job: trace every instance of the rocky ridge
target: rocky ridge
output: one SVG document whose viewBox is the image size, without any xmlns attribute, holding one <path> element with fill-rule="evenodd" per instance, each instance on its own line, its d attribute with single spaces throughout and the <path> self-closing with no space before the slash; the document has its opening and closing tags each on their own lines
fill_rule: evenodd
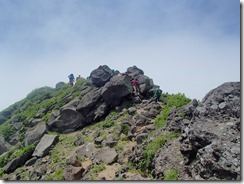
<svg viewBox="0 0 244 184">
<path fill-rule="evenodd" d="M 193 100 L 186 105 L 171 109 L 166 118 L 166 126 L 157 127 L 156 122 L 161 120 L 164 111 L 167 107 L 167 103 L 163 101 L 157 103 L 151 100 L 149 91 L 154 85 L 152 79 L 146 76 L 143 71 L 135 66 L 128 68 L 126 76 L 115 75 L 109 67 L 105 65 L 93 71 L 86 82 L 77 89 L 80 97 L 64 96 L 65 104 L 57 110 L 53 108 L 48 119 L 45 123 L 40 119 L 48 110 L 42 108 L 30 119 L 25 131 L 21 129 L 25 136 L 23 142 L 27 146 L 34 143 L 36 149 L 31 149 L 6 164 L 3 168 L 3 178 L 7 180 L 160 180 L 168 178 L 170 172 L 177 173 L 174 179 L 187 180 L 240 180 L 240 82 L 226 83 L 209 92 L 201 102 Z M 130 82 L 131 77 L 138 79 L 141 94 L 143 99 L 139 99 L 133 95 L 133 89 Z M 9 154 L 8 150 L 11 144 L 4 139 L 0 140 L 3 149 L 0 159 Z M 15 121 L 14 125 L 22 127 L 23 123 Z M 22 144 L 16 137 L 15 145 Z M 59 132 L 54 134 L 49 136 L 50 132 Z M 10 140 L 14 141 L 14 135 Z"/>
</svg>

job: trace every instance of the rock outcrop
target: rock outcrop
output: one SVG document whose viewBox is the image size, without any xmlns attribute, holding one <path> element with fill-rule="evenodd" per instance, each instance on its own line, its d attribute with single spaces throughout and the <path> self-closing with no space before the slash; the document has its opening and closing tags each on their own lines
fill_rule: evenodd
<svg viewBox="0 0 244 184">
<path fill-rule="evenodd" d="M 190 121 L 189 125 L 183 128 L 183 133 L 181 137 L 181 151 L 184 156 L 186 167 L 194 179 L 217 180 L 236 180 L 240 179 L 240 82 L 234 83 L 226 83 L 212 90 L 203 98 L 201 106 L 196 108 L 193 118 Z"/>
<path fill-rule="evenodd" d="M 104 66 L 100 66 L 96 69 L 91 72 L 90 77 L 90 78 L 94 85 L 98 87 L 102 87 L 105 83 L 109 81 L 113 74 L 111 69 L 106 65 L 102 65 Z"/>
</svg>

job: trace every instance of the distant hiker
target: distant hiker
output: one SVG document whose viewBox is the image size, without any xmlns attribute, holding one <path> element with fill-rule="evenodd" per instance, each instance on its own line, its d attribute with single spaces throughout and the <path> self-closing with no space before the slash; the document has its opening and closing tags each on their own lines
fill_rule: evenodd
<svg viewBox="0 0 244 184">
<path fill-rule="evenodd" d="M 123 73 L 119 73 L 119 71 L 117 75 L 120 76 L 128 76 L 128 72 L 127 71 Z"/>
<path fill-rule="evenodd" d="M 72 86 L 73 86 L 74 80 L 75 79 L 73 74 L 71 74 L 68 76 L 69 80 L 69 84 Z"/>
<path fill-rule="evenodd" d="M 152 88 L 154 89 L 150 89 L 149 92 L 151 92 L 153 95 L 152 100 L 151 98 L 150 102 L 155 101 L 157 103 L 160 99 L 162 92 L 163 91 L 159 88 Z"/>
<path fill-rule="evenodd" d="M 76 81 L 79 81 L 77 80 L 81 79 L 81 75 L 80 75 L 76 77 Z"/>
<path fill-rule="evenodd" d="M 137 79 L 132 79 L 131 81 L 133 88 L 133 89 L 135 96 L 139 96 L 139 81 L 138 83 Z"/>
</svg>

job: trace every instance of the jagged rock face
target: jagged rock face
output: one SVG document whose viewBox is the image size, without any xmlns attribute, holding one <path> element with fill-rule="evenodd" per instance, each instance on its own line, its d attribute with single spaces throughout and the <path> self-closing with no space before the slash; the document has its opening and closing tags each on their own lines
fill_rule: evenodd
<svg viewBox="0 0 244 184">
<path fill-rule="evenodd" d="M 196 108 L 188 125 L 182 128 L 181 145 L 180 149 L 185 158 L 186 169 L 188 170 L 194 179 L 217 180 L 236 180 L 240 179 L 240 82 L 234 83 L 225 83 L 209 92 L 202 100 L 202 106 Z"/>
<path fill-rule="evenodd" d="M 96 69 L 91 72 L 90 77 L 91 80 L 94 85 L 98 87 L 102 87 L 105 83 L 109 81 L 113 74 L 111 69 L 106 65 L 102 65 L 104 66 L 100 66 Z"/>
<path fill-rule="evenodd" d="M 42 122 L 40 123 L 32 130 L 26 132 L 25 137 L 25 146 L 27 146 L 34 143 L 39 142 L 41 138 L 47 131 L 47 127 L 45 122 Z"/>
<path fill-rule="evenodd" d="M 124 98 L 125 97 L 133 92 L 133 89 L 130 80 L 131 79 L 127 76 L 115 76 L 111 78 L 110 82 L 106 83 L 101 92 L 102 96 L 106 103 L 107 103 L 113 106 L 119 105 L 119 103 L 121 103 Z"/>
<path fill-rule="evenodd" d="M 221 85 L 215 89 L 211 90 L 202 100 L 203 106 L 208 112 L 208 115 L 213 116 L 211 115 L 220 114 L 224 114 L 227 116 L 233 117 L 240 118 L 240 102 L 241 104 L 240 97 L 240 82 L 228 82 L 230 83 L 225 83 Z"/>
<path fill-rule="evenodd" d="M 62 133 L 69 133 L 74 131 L 80 128 L 85 126 L 86 124 L 84 120 L 84 118 L 81 113 L 78 112 L 74 107 L 70 107 L 70 108 L 61 109 L 60 114 L 57 118 L 52 121 L 50 121 L 48 122 L 48 126 L 50 130 Z M 53 115 L 49 118 L 53 119 Z"/>
</svg>

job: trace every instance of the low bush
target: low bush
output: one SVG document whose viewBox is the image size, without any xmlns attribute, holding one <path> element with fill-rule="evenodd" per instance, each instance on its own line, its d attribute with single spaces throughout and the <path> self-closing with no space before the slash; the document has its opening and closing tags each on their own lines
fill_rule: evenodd
<svg viewBox="0 0 244 184">
<path fill-rule="evenodd" d="M 176 138 L 180 136 L 180 133 L 176 132 L 174 133 L 173 133 L 161 135 L 152 140 L 147 146 L 143 153 L 143 157 L 141 161 L 140 161 L 138 165 L 140 170 L 143 172 L 148 172 L 146 171 L 150 170 L 150 165 L 153 158 L 158 149 L 159 149 L 164 146 L 165 142 L 171 139 Z"/>
<path fill-rule="evenodd" d="M 164 180 L 178 180 L 178 171 L 175 169 L 170 169 L 166 171 L 164 176 Z"/>
</svg>

